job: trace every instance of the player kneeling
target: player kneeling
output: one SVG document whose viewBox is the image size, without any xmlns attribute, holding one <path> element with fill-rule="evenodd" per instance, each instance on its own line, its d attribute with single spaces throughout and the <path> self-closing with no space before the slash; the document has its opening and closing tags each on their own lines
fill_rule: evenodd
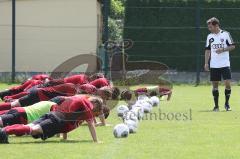
<svg viewBox="0 0 240 159">
<path fill-rule="evenodd" d="M 103 103 L 101 99 L 97 97 L 91 97 L 87 98 L 86 96 L 74 96 L 63 102 L 59 105 L 55 107 L 53 111 L 44 115 L 38 120 L 35 121 L 31 124 L 25 125 L 21 124 L 11 125 L 13 126 L 8 126 L 0 130 L 0 143 L 8 143 L 8 135 L 14 134 L 19 136 L 27 134 L 32 136 L 34 138 L 40 138 L 43 140 L 50 138 L 57 134 L 62 133 L 67 133 L 75 129 L 79 126 L 85 121 L 87 122 L 88 126 L 94 142 L 98 142 L 98 141 L 95 129 L 94 120 L 95 115 L 103 114 Z M 67 135 L 64 135 L 64 139 L 67 139 Z"/>
</svg>

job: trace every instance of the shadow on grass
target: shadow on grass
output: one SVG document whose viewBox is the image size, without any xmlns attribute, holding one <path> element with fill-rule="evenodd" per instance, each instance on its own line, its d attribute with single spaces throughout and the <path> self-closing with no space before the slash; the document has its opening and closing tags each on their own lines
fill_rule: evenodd
<svg viewBox="0 0 240 159">
<path fill-rule="evenodd" d="M 228 112 L 225 110 L 221 110 L 216 112 L 212 110 L 199 110 L 201 111 L 197 111 L 201 113 L 202 112 L 206 112 L 215 113 L 219 113 L 220 111 L 220 113 L 224 112 Z M 231 111 L 230 110 L 230 112 L 231 112 Z"/>
<path fill-rule="evenodd" d="M 93 141 L 91 140 L 50 140 L 48 141 L 35 141 L 25 142 L 21 142 L 11 143 L 11 142 L 10 140 L 10 144 L 18 144 L 16 145 L 20 144 L 18 145 L 25 144 L 50 144 L 48 143 L 52 144 L 50 143 L 59 144 L 63 143 L 66 144 L 72 144 L 87 143 L 93 143 Z"/>
<path fill-rule="evenodd" d="M 199 110 L 201 111 L 197 111 L 200 112 L 214 112 L 211 110 Z"/>
</svg>

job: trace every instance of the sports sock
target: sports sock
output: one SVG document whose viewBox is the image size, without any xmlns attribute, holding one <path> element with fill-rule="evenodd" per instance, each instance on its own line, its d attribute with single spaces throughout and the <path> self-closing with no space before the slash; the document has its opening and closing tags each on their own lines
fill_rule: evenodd
<svg viewBox="0 0 240 159">
<path fill-rule="evenodd" d="M 10 110 L 1 110 L 0 113 L 0 115 L 2 115 L 8 112 Z"/>
<path fill-rule="evenodd" d="M 5 110 L 10 110 L 11 108 L 11 103 L 3 103 L 1 104 L 0 105 L 0 111 Z"/>
<path fill-rule="evenodd" d="M 231 93 L 231 89 L 225 89 L 225 105 L 229 105 L 229 101 Z"/>
<path fill-rule="evenodd" d="M 29 92 L 22 92 L 20 93 L 19 93 L 15 95 L 9 96 L 5 96 L 4 100 L 5 99 L 18 99 L 24 96 L 29 94 Z"/>
<path fill-rule="evenodd" d="M 31 132 L 31 128 L 29 126 L 21 124 L 16 124 L 14 125 L 5 127 L 4 130 L 8 135 L 15 135 L 20 136 L 28 134 L 32 133 Z"/>
<path fill-rule="evenodd" d="M 13 93 L 12 92 L 11 90 L 8 90 L 0 92 L 0 99 L 1 97 L 2 101 L 5 96 L 9 96 Z"/>
<path fill-rule="evenodd" d="M 218 89 L 213 89 L 212 93 L 214 98 L 215 107 L 219 107 L 218 103 L 219 97 L 219 93 Z"/>
</svg>

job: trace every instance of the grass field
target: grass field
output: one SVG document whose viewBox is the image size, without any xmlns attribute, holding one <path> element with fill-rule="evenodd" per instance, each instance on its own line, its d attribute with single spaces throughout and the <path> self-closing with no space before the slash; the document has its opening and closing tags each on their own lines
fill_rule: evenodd
<svg viewBox="0 0 240 159">
<path fill-rule="evenodd" d="M 123 139 L 115 139 L 112 134 L 113 126 L 109 127 L 101 127 L 97 128 L 98 137 L 104 143 L 98 144 L 92 143 L 90 135 L 86 126 L 83 126 L 69 134 L 70 141 L 61 142 L 58 138 L 52 138 L 45 141 L 35 140 L 30 137 L 10 137 L 10 145 L 0 145 L 0 159 L 24 159 L 28 158 L 41 159 L 45 158 L 50 159 L 57 159 L 61 158 L 74 159 L 79 158 L 83 159 L 87 158 L 92 159 L 151 159 L 155 158 L 164 159 L 201 159 L 205 158 L 214 159 L 240 159 L 240 135 L 239 116 L 240 110 L 239 87 L 234 85 L 231 100 L 233 112 L 225 112 L 223 108 L 224 96 L 224 87 L 220 88 L 220 96 L 221 112 L 211 112 L 213 104 L 210 90 L 211 86 L 202 86 L 196 87 L 183 85 L 185 86 L 174 86 L 174 93 L 171 102 L 162 101 L 160 108 L 162 113 L 179 113 L 189 115 L 187 120 L 144 120 L 140 124 L 138 133 L 131 135 L 127 138 Z M 115 111 L 113 110 L 108 122 L 113 125 L 122 122 L 117 117 Z M 8 85 L 1 85 L 1 89 L 6 88 Z M 190 108 L 192 112 L 192 120 L 190 120 Z M 158 114 L 159 110 L 155 107 L 154 111 Z"/>
</svg>

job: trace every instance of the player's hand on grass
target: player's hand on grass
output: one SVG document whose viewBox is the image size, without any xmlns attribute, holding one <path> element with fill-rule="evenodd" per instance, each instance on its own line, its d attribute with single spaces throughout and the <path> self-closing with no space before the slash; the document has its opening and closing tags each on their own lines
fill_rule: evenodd
<svg viewBox="0 0 240 159">
<path fill-rule="evenodd" d="M 99 122 L 95 123 L 95 125 L 96 127 L 101 126 L 103 126 L 103 123 Z"/>
<path fill-rule="evenodd" d="M 105 124 L 106 127 L 111 127 L 113 125 L 111 124 Z"/>
<path fill-rule="evenodd" d="M 103 141 L 94 141 L 94 143 L 101 144 L 103 144 Z"/>
<path fill-rule="evenodd" d="M 205 71 L 209 71 L 209 64 L 205 64 L 204 67 L 204 69 Z"/>
<path fill-rule="evenodd" d="M 104 124 L 101 122 L 97 122 L 95 125 L 96 127 L 101 126 L 107 126 L 107 127 L 112 125 L 110 124 Z"/>
</svg>

